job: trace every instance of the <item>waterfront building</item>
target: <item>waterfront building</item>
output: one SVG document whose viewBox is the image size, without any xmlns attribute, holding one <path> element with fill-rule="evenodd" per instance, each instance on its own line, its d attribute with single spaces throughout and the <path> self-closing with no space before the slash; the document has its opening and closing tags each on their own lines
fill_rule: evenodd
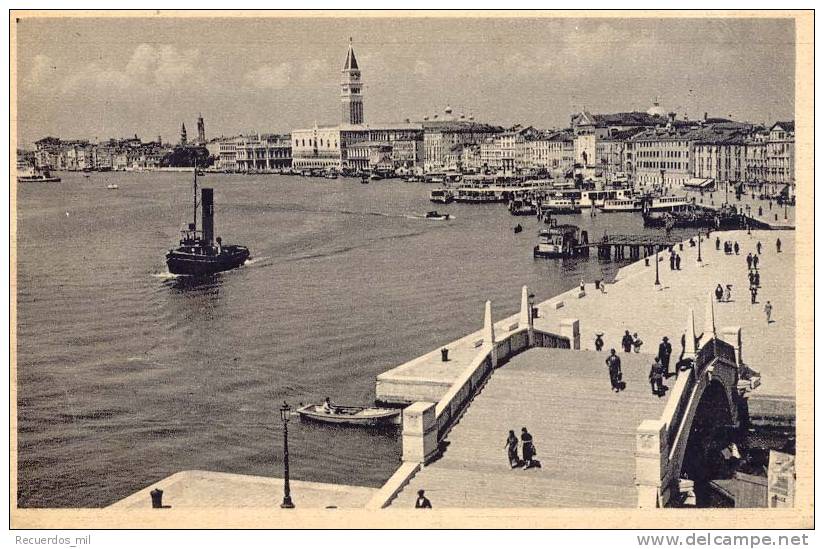
<svg viewBox="0 0 824 549">
<path fill-rule="evenodd" d="M 185 124 L 186 123 L 182 123 L 181 127 L 180 136 L 180 144 L 181 146 L 185 146 L 188 144 L 187 135 Z"/>
<path fill-rule="evenodd" d="M 738 132 L 729 132 L 696 141 L 693 148 L 693 174 L 696 179 L 713 179 L 717 182 L 738 183 L 746 181 L 746 150 L 748 146 L 748 141 L 746 135 Z"/>
<path fill-rule="evenodd" d="M 422 124 L 423 130 L 424 171 L 437 171 L 445 169 L 447 157 L 456 145 L 471 145 L 482 144 L 486 139 L 495 137 L 505 131 L 501 127 L 477 122 L 460 116 L 453 116 L 451 107 L 447 107 L 444 112 L 444 119 L 425 119 Z M 514 162 L 514 139 L 511 150 L 511 162 Z M 483 158 L 483 150 L 480 154 Z M 500 155 L 499 160 L 503 161 Z"/>
<path fill-rule="evenodd" d="M 49 136 L 41 139 L 35 142 L 35 150 L 34 154 L 35 166 L 41 169 L 65 169 L 65 157 L 61 154 L 63 150 L 62 143 L 59 138 Z"/>
<path fill-rule="evenodd" d="M 775 187 L 786 185 L 790 186 L 790 192 L 794 194 L 795 179 L 794 166 L 794 121 L 787 121 L 783 122 L 776 122 L 770 129 L 766 144 L 767 169 L 765 181 Z"/>
<path fill-rule="evenodd" d="M 268 134 L 259 134 L 254 136 L 240 136 L 234 139 L 234 169 L 230 171 L 249 172 L 262 171 L 264 172 L 292 168 L 292 150 L 291 139 L 289 135 Z"/>
</svg>

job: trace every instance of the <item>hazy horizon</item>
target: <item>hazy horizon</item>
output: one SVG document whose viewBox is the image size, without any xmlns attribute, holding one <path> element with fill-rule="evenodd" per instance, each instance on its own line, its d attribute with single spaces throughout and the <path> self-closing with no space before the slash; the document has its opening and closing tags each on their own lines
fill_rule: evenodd
<svg viewBox="0 0 824 549">
<path fill-rule="evenodd" d="M 207 138 L 253 131 L 284 132 L 317 124 L 339 123 L 338 82 L 351 36 L 364 81 L 365 123 L 396 122 L 442 113 L 446 104 L 481 121 L 509 126 L 518 123 L 545 128 L 568 126 L 570 114 L 585 109 L 595 113 L 648 109 L 657 95 L 664 109 L 692 119 L 708 114 L 765 123 L 794 118 L 795 34 L 793 19 L 442 19 L 368 18 L 285 19 L 275 18 L 76 18 L 23 18 L 17 24 L 18 136 L 23 147 L 46 135 L 87 139 L 134 136 L 176 142 L 182 121 L 192 137 L 199 112 L 205 119 Z"/>
</svg>

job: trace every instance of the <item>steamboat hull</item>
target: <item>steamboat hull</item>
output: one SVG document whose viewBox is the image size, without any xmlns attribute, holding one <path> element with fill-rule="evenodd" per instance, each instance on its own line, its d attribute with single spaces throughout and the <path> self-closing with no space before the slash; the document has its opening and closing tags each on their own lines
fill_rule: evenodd
<svg viewBox="0 0 824 549">
<path fill-rule="evenodd" d="M 242 265 L 251 256 L 247 248 L 237 246 L 230 249 L 224 248 L 223 253 L 214 256 L 193 254 L 176 250 L 171 251 L 166 255 L 167 265 L 169 272 L 177 275 L 198 276 L 209 275 L 234 269 Z"/>
</svg>

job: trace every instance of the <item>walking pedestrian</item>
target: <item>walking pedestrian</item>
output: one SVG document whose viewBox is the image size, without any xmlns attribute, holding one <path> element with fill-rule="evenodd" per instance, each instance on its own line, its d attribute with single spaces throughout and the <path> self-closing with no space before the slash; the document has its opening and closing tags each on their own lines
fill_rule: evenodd
<svg viewBox="0 0 824 549">
<path fill-rule="evenodd" d="M 620 359 L 616 354 L 615 348 L 610 350 L 610 354 L 605 361 L 608 367 L 611 386 L 613 391 L 618 392 L 621 390 L 621 379 L 622 375 L 621 370 L 621 363 Z"/>
<path fill-rule="evenodd" d="M 776 245 L 777 253 L 781 253 L 781 242 L 780 238 L 777 238 L 776 241 Z"/>
<path fill-rule="evenodd" d="M 664 374 L 667 378 L 670 375 L 669 370 L 669 366 L 670 358 L 672 351 L 672 347 L 668 340 L 668 336 L 664 336 L 661 343 L 659 345 L 658 358 L 659 356 L 663 369 Z"/>
<path fill-rule="evenodd" d="M 740 249 L 739 245 L 737 241 L 736 240 L 733 247 L 735 254 L 735 255 L 739 255 L 739 251 Z"/>
<path fill-rule="evenodd" d="M 762 246 L 761 242 L 759 240 L 756 245 L 756 250 L 759 255 L 761 254 Z"/>
<path fill-rule="evenodd" d="M 756 270 L 753 274 L 753 283 L 756 287 L 760 288 L 760 273 Z"/>
<path fill-rule="evenodd" d="M 758 214 L 759 216 L 763 216 L 763 211 L 762 206 L 759 206 L 758 209 Z"/>
<path fill-rule="evenodd" d="M 643 342 L 640 338 L 637 333 L 633 333 L 633 341 L 632 346 L 635 353 L 640 353 L 640 349 L 643 344 Z"/>
<path fill-rule="evenodd" d="M 755 286 L 755 274 L 752 270 L 748 273 L 748 277 L 750 286 L 751 287 Z"/>
<path fill-rule="evenodd" d="M 756 286 L 752 286 L 750 287 L 751 297 L 751 304 L 755 304 L 757 303 L 756 299 L 758 290 Z"/>
<path fill-rule="evenodd" d="M 598 332 L 596 335 L 594 343 L 596 351 L 600 352 L 603 348 L 604 342 L 602 338 L 603 334 L 604 333 Z"/>
<path fill-rule="evenodd" d="M 665 392 L 663 384 L 664 369 L 659 357 L 655 357 L 654 361 L 651 367 L 649 375 L 649 380 L 652 392 L 652 393 L 660 398 Z"/>
<path fill-rule="evenodd" d="M 715 290 L 715 295 L 718 302 L 720 303 L 722 299 L 724 291 L 722 286 L 719 282 Z"/>
<path fill-rule="evenodd" d="M 523 468 L 525 470 L 529 468 L 533 465 L 533 458 L 537 453 L 534 446 L 532 436 L 524 426 L 521 433 L 521 450 L 524 463 Z"/>
<path fill-rule="evenodd" d="M 506 442 L 505 447 L 507 451 L 507 455 L 509 463 L 511 468 L 515 468 L 520 464 L 520 460 L 518 454 L 518 447 L 519 441 L 517 436 L 515 435 L 514 430 L 510 430 Z"/>
<path fill-rule="evenodd" d="M 720 249 L 720 243 L 721 245 L 720 237 L 716 237 L 715 244 L 716 250 L 719 251 Z"/>
<path fill-rule="evenodd" d="M 771 315 L 773 308 L 769 300 L 768 300 L 765 305 L 764 310 L 766 315 L 767 323 L 771 323 Z"/>
<path fill-rule="evenodd" d="M 671 270 L 675 270 L 675 253 L 673 252 L 671 252 L 669 260 Z"/>
<path fill-rule="evenodd" d="M 422 489 L 417 492 L 418 496 L 415 503 L 415 509 L 431 509 L 432 507 L 430 500 L 424 495 L 425 491 Z"/>
<path fill-rule="evenodd" d="M 732 285 L 728 284 L 727 284 L 724 291 L 724 300 L 725 302 L 729 302 L 731 301 L 731 297 Z"/>
<path fill-rule="evenodd" d="M 752 267 L 753 259 L 752 253 L 748 253 L 746 260 L 748 267 L 748 269 L 749 271 Z"/>
<path fill-rule="evenodd" d="M 627 353 L 631 352 L 632 347 L 633 343 L 633 339 L 628 330 L 626 330 L 624 335 L 622 338 L 621 343 L 623 350 Z"/>
<path fill-rule="evenodd" d="M 758 269 L 759 257 L 758 255 L 754 255 L 753 258 L 752 265 L 753 269 L 757 270 Z"/>
<path fill-rule="evenodd" d="M 675 266 L 676 270 L 680 270 L 681 259 L 680 254 L 676 254 L 675 257 Z"/>
</svg>

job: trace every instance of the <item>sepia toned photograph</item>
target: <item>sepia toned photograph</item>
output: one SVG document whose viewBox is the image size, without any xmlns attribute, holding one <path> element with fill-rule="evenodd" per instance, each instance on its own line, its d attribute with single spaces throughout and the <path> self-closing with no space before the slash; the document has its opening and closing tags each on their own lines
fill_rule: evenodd
<svg viewBox="0 0 824 549">
<path fill-rule="evenodd" d="M 756 527 L 747 512 L 764 528 L 812 528 L 812 265 L 812 12 L 222 12 L 10 11 L 11 82 L 11 525 L 18 528 L 179 527 L 293 528 L 574 527 L 583 528 Z"/>
</svg>

